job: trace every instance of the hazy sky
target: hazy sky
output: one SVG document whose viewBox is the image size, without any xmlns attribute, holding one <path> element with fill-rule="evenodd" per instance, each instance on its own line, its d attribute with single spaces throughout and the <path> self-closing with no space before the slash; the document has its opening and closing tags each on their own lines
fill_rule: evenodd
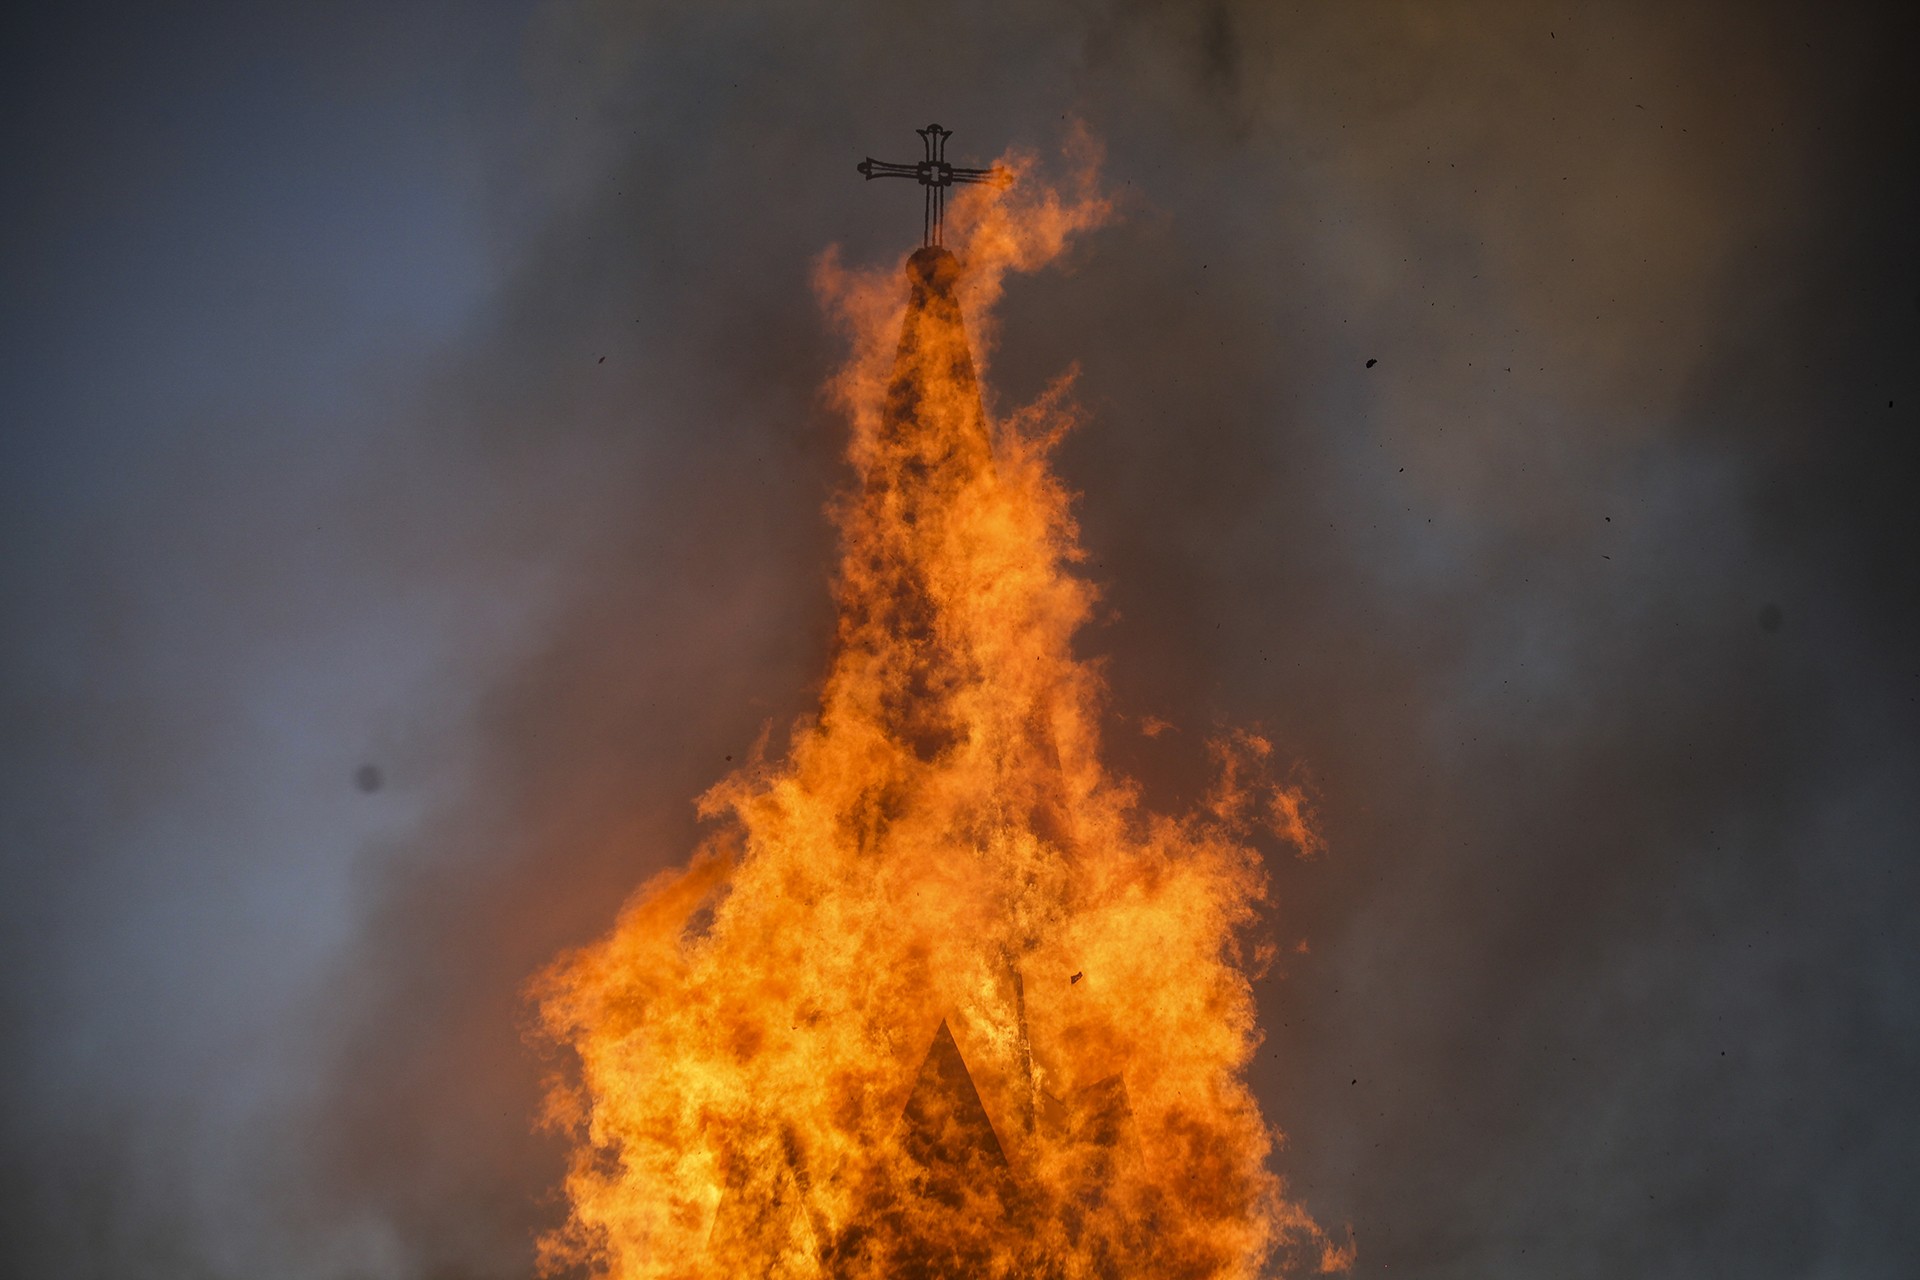
<svg viewBox="0 0 1920 1280">
<path fill-rule="evenodd" d="M 1353 1225 L 1362 1272 L 1408 1277 L 1901 1277 L 1920 1267 L 1920 919 L 1920 579 L 1913 456 L 1920 306 L 1910 19 L 1896 5 L 1727 3 L 466 3 L 66 5 L 8 17 L 0 91 L 0 657 L 1 1271 L 39 1277 L 504 1277 L 530 1274 L 532 1234 L 555 1217 L 560 1148 L 530 1129 L 544 1062 L 525 1043 L 524 979 L 559 950 L 604 931 L 625 892 L 698 839 L 690 800 L 756 739 L 808 707 L 829 640 L 827 497 L 847 478 L 820 387 L 842 352 L 808 285 L 821 251 L 884 262 L 915 244 L 918 193 L 854 175 L 859 157 L 911 158 L 935 118 L 963 163 L 1016 144 L 1050 154 L 1076 119 L 1103 144 L 1120 219 L 1008 294 L 989 377 L 1005 408 L 1075 363 L 1088 423 L 1061 454 L 1107 607 L 1083 648 L 1110 657 L 1112 754 L 1164 808 L 1192 800 L 1216 726 L 1260 724 L 1319 786 L 1330 849 L 1309 863 L 1275 856 L 1275 936 L 1308 945 L 1264 982 L 1259 1094 L 1289 1138 L 1277 1164 L 1324 1223 Z"/>
</svg>

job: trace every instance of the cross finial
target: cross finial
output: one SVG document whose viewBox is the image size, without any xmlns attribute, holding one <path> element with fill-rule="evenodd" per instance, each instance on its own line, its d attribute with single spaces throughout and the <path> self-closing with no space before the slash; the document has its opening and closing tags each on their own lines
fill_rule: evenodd
<svg viewBox="0 0 1920 1280">
<path fill-rule="evenodd" d="M 952 132 L 935 123 L 916 131 L 923 139 L 925 158 L 917 164 L 900 164 L 865 158 L 856 170 L 869 180 L 880 177 L 914 178 L 924 187 L 923 246 L 940 246 L 943 242 L 943 225 L 946 188 L 957 183 L 1005 186 L 1012 182 L 1011 173 L 999 167 L 967 168 L 952 166 L 944 158 L 945 145 Z"/>
</svg>

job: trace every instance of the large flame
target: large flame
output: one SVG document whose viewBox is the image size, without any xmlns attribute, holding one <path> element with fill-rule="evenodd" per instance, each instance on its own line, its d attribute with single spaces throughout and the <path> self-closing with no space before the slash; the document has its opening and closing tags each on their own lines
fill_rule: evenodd
<svg viewBox="0 0 1920 1280">
<path fill-rule="evenodd" d="M 562 958 L 536 985 L 545 1033 L 577 1052 L 578 1077 L 554 1085 L 552 1117 L 577 1127 L 568 1228 L 544 1242 L 545 1263 L 619 1277 L 1242 1277 L 1299 1248 L 1323 1269 L 1343 1263 L 1266 1166 L 1272 1138 L 1242 1075 L 1259 1037 L 1241 935 L 1264 896 L 1265 873 L 1244 836 L 1251 818 L 1311 844 L 1298 793 L 1260 781 L 1264 743 L 1242 734 L 1224 743 L 1222 781 L 1198 813 L 1178 819 L 1145 812 L 1135 787 L 1102 765 L 1097 728 L 1103 685 L 1069 644 L 1095 596 L 1067 567 L 1079 558 L 1068 495 L 1048 468 L 1048 450 L 1069 421 L 1061 391 L 999 423 L 984 413 L 966 330 L 981 334 L 1004 273 L 1038 267 L 1107 212 L 1087 172 L 1067 197 L 1029 179 L 1009 198 L 960 202 L 952 220 L 960 255 L 924 249 L 910 259 L 904 311 L 896 276 L 820 268 L 821 291 L 854 336 L 855 353 L 833 386 L 851 419 L 856 488 L 835 511 L 843 534 L 837 646 L 817 715 L 796 727 L 783 762 L 756 761 L 706 794 L 701 813 L 731 820 L 688 864 L 645 883 L 601 942 Z"/>
</svg>

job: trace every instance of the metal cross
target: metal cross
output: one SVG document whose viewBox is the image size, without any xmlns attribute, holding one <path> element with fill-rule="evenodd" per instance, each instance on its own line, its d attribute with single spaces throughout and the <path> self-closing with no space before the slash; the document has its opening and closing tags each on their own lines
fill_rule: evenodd
<svg viewBox="0 0 1920 1280">
<path fill-rule="evenodd" d="M 926 158 L 917 164 L 899 164 L 866 158 L 856 168 L 868 180 L 881 177 L 915 178 L 925 189 L 925 210 L 923 224 L 923 246 L 940 246 L 943 242 L 943 220 L 946 188 L 956 183 L 1005 186 L 1011 184 L 1012 175 L 1001 167 L 967 168 L 953 166 L 944 159 L 945 143 L 952 133 L 936 123 L 915 131 L 923 138 Z"/>
</svg>

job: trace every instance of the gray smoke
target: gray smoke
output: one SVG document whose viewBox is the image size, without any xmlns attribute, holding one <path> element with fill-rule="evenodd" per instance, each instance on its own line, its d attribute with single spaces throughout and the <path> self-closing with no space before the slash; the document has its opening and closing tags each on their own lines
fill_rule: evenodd
<svg viewBox="0 0 1920 1280">
<path fill-rule="evenodd" d="M 523 981 L 560 949 L 603 931 L 625 893 L 698 839 L 690 801 L 770 725 L 776 745 L 824 668 L 839 429 L 817 391 L 840 354 L 807 285 L 818 252 L 886 262 L 913 245 L 919 193 L 855 176 L 858 157 L 911 158 L 928 119 L 953 127 L 956 160 L 1055 145 L 1076 120 L 1103 142 L 1123 218 L 1008 294 L 990 378 L 1005 409 L 1075 363 L 1089 423 L 1062 452 L 1107 608 L 1083 648 L 1109 657 L 1114 755 L 1164 808 L 1192 801 L 1216 727 L 1256 723 L 1318 784 L 1331 849 L 1313 862 L 1273 858 L 1280 963 L 1261 986 L 1268 1038 L 1255 1072 L 1294 1189 L 1327 1225 L 1353 1225 L 1363 1271 L 1418 1276 L 1904 1276 L 1916 1260 L 1916 885 L 1914 339 L 1920 299 L 1904 15 L 1856 4 L 640 4 L 454 5 L 427 0 L 292 16 L 219 3 L 19 17 L 6 82 L 3 258 L 5 772 L 0 775 L 3 1269 L 30 1276 L 518 1277 L 558 1214 L 559 1143 L 531 1130 L 545 1060 L 524 1039 Z"/>
</svg>

